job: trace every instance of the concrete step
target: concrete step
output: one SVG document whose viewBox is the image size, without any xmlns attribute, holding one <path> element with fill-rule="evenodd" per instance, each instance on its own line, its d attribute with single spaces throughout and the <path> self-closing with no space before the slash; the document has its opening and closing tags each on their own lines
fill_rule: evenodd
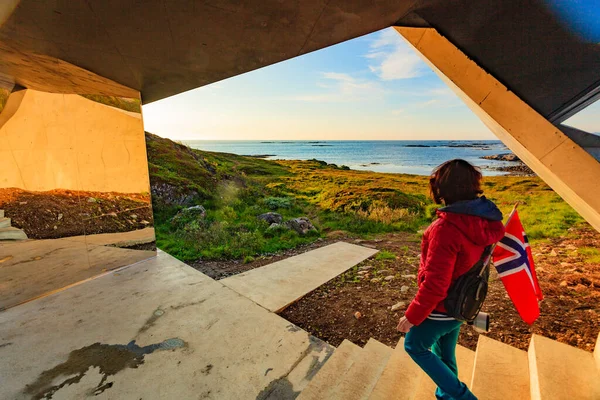
<svg viewBox="0 0 600 400">
<path fill-rule="evenodd" d="M 578 399 L 585 400 L 600 399 L 600 377 L 593 354 L 554 340 L 534 334 L 531 340 L 528 354 L 531 383 L 531 398 L 535 400 L 557 400 Z"/>
<path fill-rule="evenodd" d="M 0 228 L 6 228 L 11 226 L 11 219 L 9 218 L 0 217 Z"/>
<path fill-rule="evenodd" d="M 383 371 L 393 351 L 393 349 L 371 338 L 356 359 L 354 363 L 338 383 L 330 399 L 345 400 L 351 400 L 368 399 Z"/>
<path fill-rule="evenodd" d="M 386 400 L 390 399 L 401 400 L 409 400 L 413 399 L 425 374 L 421 369 L 410 357 L 404 349 L 404 338 L 401 338 L 397 344 L 380 378 L 376 384 L 368 400 Z"/>
<path fill-rule="evenodd" d="M 353 364 L 358 356 L 362 352 L 361 348 L 348 340 L 344 340 L 329 359 L 312 379 L 297 398 L 297 400 L 315 400 L 332 398 L 331 397 L 338 382 Z"/>
<path fill-rule="evenodd" d="M 278 312 L 335 277 L 375 254 L 378 250 L 343 242 L 339 242 L 323 247 L 239 274 L 220 280 L 220 283 L 230 288 L 267 309 L 274 312 Z"/>
<path fill-rule="evenodd" d="M 0 218 L 4 218 L 5 217 L 4 210 L 0 210 Z"/>
<path fill-rule="evenodd" d="M 5 228 L 0 228 L 0 240 L 23 240 L 27 239 L 27 235 L 21 230 L 17 228 L 13 227 L 7 227 Z"/>
<path fill-rule="evenodd" d="M 597 339 L 594 351 L 594 356 L 596 363 L 598 371 L 600 371 L 600 333 L 597 338 Z"/>
<path fill-rule="evenodd" d="M 480 335 L 476 351 L 471 386 L 472 392 L 481 400 L 499 400 L 514 399 L 525 400 L 530 399 L 529 366 L 527 352 L 484 336 Z"/>
<path fill-rule="evenodd" d="M 458 370 L 459 380 L 470 386 L 473 374 L 473 370 L 475 359 L 475 352 L 457 344 L 456 351 L 456 355 Z M 423 373 L 423 377 L 420 382 L 420 384 L 415 395 L 412 399 L 415 400 L 429 400 L 434 398 L 437 385 L 433 382 L 429 376 Z"/>
</svg>

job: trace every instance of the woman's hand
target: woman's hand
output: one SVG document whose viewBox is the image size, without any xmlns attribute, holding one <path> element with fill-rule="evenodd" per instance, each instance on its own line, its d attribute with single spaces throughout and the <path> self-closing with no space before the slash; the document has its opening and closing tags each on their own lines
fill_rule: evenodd
<svg viewBox="0 0 600 400">
<path fill-rule="evenodd" d="M 405 333 L 407 333 L 414 325 L 408 321 L 408 320 L 404 315 L 399 321 L 397 328 L 398 331 Z"/>
</svg>

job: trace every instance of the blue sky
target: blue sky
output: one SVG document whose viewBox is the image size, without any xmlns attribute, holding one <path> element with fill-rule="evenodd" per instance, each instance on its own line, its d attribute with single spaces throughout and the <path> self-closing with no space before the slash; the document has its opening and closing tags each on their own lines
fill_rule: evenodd
<svg viewBox="0 0 600 400">
<path fill-rule="evenodd" d="M 146 105 L 143 109 L 145 129 L 164 137 L 181 140 L 267 140 L 271 139 L 368 140 L 487 139 L 497 139 L 445 84 L 429 68 L 406 42 L 393 29 L 386 29 L 350 41 Z M 593 131 L 600 131 L 600 107 L 594 106 L 590 117 L 580 118 L 579 125 L 594 126 Z"/>
</svg>

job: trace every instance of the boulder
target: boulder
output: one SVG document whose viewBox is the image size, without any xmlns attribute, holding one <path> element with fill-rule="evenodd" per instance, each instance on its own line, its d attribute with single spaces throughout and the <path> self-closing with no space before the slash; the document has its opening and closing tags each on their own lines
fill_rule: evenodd
<svg viewBox="0 0 600 400">
<path fill-rule="evenodd" d="M 270 225 L 275 224 L 281 224 L 283 220 L 283 218 L 280 214 L 273 212 L 270 212 L 259 215 L 257 218 L 266 222 Z"/>
<path fill-rule="evenodd" d="M 287 227 L 279 223 L 272 223 L 267 229 L 267 231 L 271 231 L 276 230 L 283 229 L 287 230 Z"/>
<path fill-rule="evenodd" d="M 316 228 L 312 224 L 308 218 L 304 217 L 299 217 L 285 222 L 285 225 L 290 229 L 292 229 L 299 233 L 299 234 L 304 235 L 311 231 L 316 231 Z"/>
<path fill-rule="evenodd" d="M 192 219 L 203 219 L 206 215 L 206 210 L 202 205 L 197 205 L 191 207 L 185 208 L 179 211 L 171 220 L 171 222 L 175 223 L 183 219 L 187 220 Z"/>
<path fill-rule="evenodd" d="M 192 190 L 175 185 L 163 182 L 155 182 L 151 182 L 151 192 L 153 200 L 161 202 L 168 205 L 190 206 L 200 199 L 200 194 L 196 191 Z"/>
</svg>

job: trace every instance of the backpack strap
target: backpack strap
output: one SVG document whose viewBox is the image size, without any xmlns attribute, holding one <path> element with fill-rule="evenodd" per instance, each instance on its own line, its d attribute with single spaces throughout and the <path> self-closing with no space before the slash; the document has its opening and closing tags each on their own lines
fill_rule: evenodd
<svg viewBox="0 0 600 400">
<path fill-rule="evenodd" d="M 485 248 L 480 259 L 483 265 L 481 270 L 478 276 L 482 276 L 487 269 L 489 269 L 492 259 L 492 255 L 497 243 L 492 244 L 494 245 L 490 245 Z"/>
</svg>

